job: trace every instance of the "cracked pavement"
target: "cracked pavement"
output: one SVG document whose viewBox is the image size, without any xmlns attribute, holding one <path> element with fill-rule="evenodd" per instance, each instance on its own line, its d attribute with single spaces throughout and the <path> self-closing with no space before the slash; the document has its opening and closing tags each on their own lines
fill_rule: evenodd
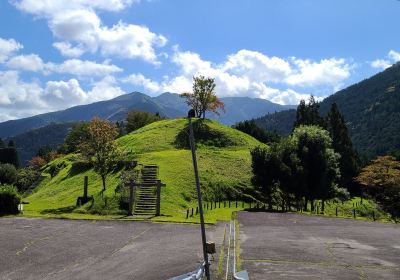
<svg viewBox="0 0 400 280">
<path fill-rule="evenodd" d="M 347 219 L 340 219 L 317 216 L 310 216 L 285 213 L 259 213 L 239 212 L 237 217 L 240 224 L 240 239 L 242 268 L 248 271 L 251 279 L 325 279 L 400 279 L 400 225 L 377 223 Z"/>
</svg>

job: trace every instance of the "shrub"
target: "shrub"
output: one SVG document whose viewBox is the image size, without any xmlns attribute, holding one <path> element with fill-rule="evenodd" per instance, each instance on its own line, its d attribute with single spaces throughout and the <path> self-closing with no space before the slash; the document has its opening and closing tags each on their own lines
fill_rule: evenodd
<svg viewBox="0 0 400 280">
<path fill-rule="evenodd" d="M 193 122 L 193 129 L 195 137 L 196 145 L 199 144 L 207 146 L 218 147 L 225 147 L 234 146 L 238 144 L 227 135 L 222 132 L 213 129 L 209 126 L 201 119 L 200 119 Z M 175 140 L 175 144 L 177 148 L 190 149 L 189 134 L 189 127 L 187 124 L 177 135 Z"/>
<path fill-rule="evenodd" d="M 154 114 L 146 112 L 140 111 L 130 111 L 127 116 L 126 123 L 126 132 L 129 133 L 136 130 L 149 124 L 163 119 L 158 113 Z"/>
<path fill-rule="evenodd" d="M 0 185 L 0 214 L 14 214 L 18 213 L 18 206 L 20 202 L 20 197 L 17 190 L 15 186 L 9 185 Z"/>
<path fill-rule="evenodd" d="M 13 164 L 0 164 L 0 184 L 13 184 L 17 178 L 17 171 Z"/>
<path fill-rule="evenodd" d="M 14 185 L 17 187 L 18 191 L 22 193 L 31 188 L 37 183 L 40 178 L 40 172 L 32 168 L 23 168 L 18 171 L 18 173 L 16 181 Z"/>
</svg>

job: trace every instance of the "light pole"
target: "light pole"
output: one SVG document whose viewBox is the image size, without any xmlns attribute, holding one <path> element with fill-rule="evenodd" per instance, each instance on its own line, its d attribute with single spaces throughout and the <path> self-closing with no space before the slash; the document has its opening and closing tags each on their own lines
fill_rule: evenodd
<svg viewBox="0 0 400 280">
<path fill-rule="evenodd" d="M 197 189 L 198 203 L 200 217 L 201 229 L 201 233 L 202 239 L 203 251 L 205 266 L 205 272 L 207 280 L 211 280 L 210 275 L 208 256 L 206 245 L 206 237 L 204 220 L 202 204 L 202 200 L 200 186 L 200 182 L 198 172 L 197 161 L 196 157 L 195 142 L 194 138 L 193 127 L 191 119 L 193 117 L 195 117 L 195 112 L 192 108 L 188 113 L 189 125 L 190 134 L 189 135 L 190 145 L 192 154 L 192 158 L 195 176 L 196 186 Z"/>
</svg>

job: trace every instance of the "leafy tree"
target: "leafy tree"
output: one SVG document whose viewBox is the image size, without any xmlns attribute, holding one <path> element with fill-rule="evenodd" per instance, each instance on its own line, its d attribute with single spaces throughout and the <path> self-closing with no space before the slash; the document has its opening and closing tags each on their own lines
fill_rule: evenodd
<svg viewBox="0 0 400 280">
<path fill-rule="evenodd" d="M 0 138 L 0 149 L 5 147 L 5 144 L 1 137 Z"/>
<path fill-rule="evenodd" d="M 279 142 L 280 138 L 280 136 L 275 132 L 271 132 L 264 129 L 260 127 L 256 124 L 255 120 L 247 120 L 235 124 L 233 127 L 234 128 L 252 136 L 261 142 L 266 143 L 275 143 Z"/>
<path fill-rule="evenodd" d="M 279 180 L 280 165 L 279 158 L 276 151 L 276 147 L 274 144 L 270 149 L 265 148 L 257 147 L 251 151 L 253 176 L 251 180 L 256 189 L 267 202 L 270 210 L 272 209 L 273 194 L 277 191 L 277 184 Z"/>
<path fill-rule="evenodd" d="M 355 183 L 354 185 L 353 179 L 358 173 L 358 169 L 359 162 L 357 154 L 353 147 L 344 118 L 340 112 L 336 103 L 333 103 L 329 112 L 326 118 L 327 128 L 329 132 L 332 139 L 332 146 L 335 151 L 340 154 L 339 164 L 341 176 L 340 185 L 349 189 L 354 193 Z"/>
<path fill-rule="evenodd" d="M 118 137 L 118 130 L 113 124 L 106 120 L 102 120 L 98 118 L 94 118 L 89 124 L 87 128 L 88 132 L 88 138 L 83 140 L 83 141 L 79 146 L 83 156 L 93 165 L 95 172 L 99 174 L 102 178 L 103 192 L 106 188 L 106 178 L 109 172 L 111 172 L 116 166 L 120 157 L 120 153 L 114 140 Z"/>
<path fill-rule="evenodd" d="M 210 111 L 215 113 L 219 116 L 219 110 L 224 111 L 224 103 L 216 96 L 215 89 L 216 85 L 213 78 L 207 78 L 203 76 L 193 77 L 193 93 L 182 93 L 181 97 L 185 98 L 188 105 L 196 111 L 196 117 L 201 118 L 199 117 L 205 118 L 206 111 Z"/>
<path fill-rule="evenodd" d="M 294 197 L 298 204 L 306 194 L 306 186 L 303 171 L 300 160 L 297 154 L 297 150 L 296 141 L 291 141 L 290 137 L 282 140 L 278 145 L 279 149 L 278 149 L 281 165 L 279 174 L 280 187 L 282 199 L 282 204 L 283 208 L 290 204 L 291 197 Z"/>
<path fill-rule="evenodd" d="M 16 181 L 17 177 L 17 171 L 14 165 L 10 164 L 0 164 L 0 184 L 12 184 Z"/>
<path fill-rule="evenodd" d="M 89 123 L 87 122 L 79 122 L 74 124 L 71 130 L 67 134 L 64 142 L 65 146 L 65 151 L 68 153 L 72 153 L 77 151 L 78 149 L 79 144 L 89 139 L 89 134 L 88 129 Z"/>
<path fill-rule="evenodd" d="M 296 113 L 296 117 L 294 125 L 294 129 L 295 128 L 302 125 L 316 125 L 322 127 L 324 127 L 324 121 L 322 117 L 320 116 L 319 111 L 320 106 L 318 102 L 316 102 L 314 96 L 311 95 L 311 96 L 307 105 L 304 100 L 301 100 L 297 109 Z"/>
<path fill-rule="evenodd" d="M 338 166 L 339 155 L 332 150 L 332 141 L 327 131 L 317 126 L 300 126 L 295 129 L 291 137 L 290 137 L 297 147 L 297 155 L 304 173 L 304 180 L 306 188 L 305 193 L 306 202 L 311 201 L 311 210 L 314 211 L 314 200 L 319 199 L 326 200 L 334 195 L 335 184 L 340 176 L 340 172 Z"/>
<path fill-rule="evenodd" d="M 162 119 L 159 114 L 154 114 L 146 112 L 140 111 L 135 111 L 137 110 L 133 111 L 130 111 L 127 116 L 125 129 L 127 133 L 129 133 L 147 125 L 154 122 L 158 121 Z"/>
<path fill-rule="evenodd" d="M 391 156 L 382 156 L 373 160 L 371 164 L 363 168 L 356 179 L 377 202 L 384 210 L 390 213 L 395 219 L 400 217 L 400 162 Z"/>
<path fill-rule="evenodd" d="M 43 158 L 39 156 L 35 156 L 37 157 L 33 157 L 29 162 L 29 167 L 34 168 L 32 169 L 38 170 L 43 167 L 43 166 L 47 164 L 47 161 Z"/>
</svg>

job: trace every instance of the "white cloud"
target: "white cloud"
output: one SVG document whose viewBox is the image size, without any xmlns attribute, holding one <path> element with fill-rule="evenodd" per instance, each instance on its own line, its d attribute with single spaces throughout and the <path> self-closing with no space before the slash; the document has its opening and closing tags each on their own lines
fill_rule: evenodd
<svg viewBox="0 0 400 280">
<path fill-rule="evenodd" d="M 68 74 L 80 77 L 89 76 L 104 76 L 109 75 L 115 73 L 122 72 L 122 69 L 115 65 L 109 64 L 108 61 L 102 63 L 98 63 L 91 61 L 76 59 L 71 59 L 67 60 L 60 64 L 52 63 L 53 62 L 44 63 L 42 59 L 38 55 L 34 54 L 27 55 L 20 55 L 13 57 L 7 61 L 7 67 L 13 69 L 36 72 L 42 72 L 45 74 L 53 73 Z"/>
<path fill-rule="evenodd" d="M 307 93 L 299 93 L 296 88 L 307 88 L 309 92 L 316 87 L 329 88 L 332 92 L 338 87 L 349 77 L 352 66 L 343 59 L 325 59 L 318 62 L 293 58 L 287 60 L 280 58 L 267 56 L 259 52 L 247 50 L 241 50 L 234 54 L 228 55 L 226 60 L 219 64 L 215 64 L 201 58 L 199 54 L 187 51 L 182 52 L 175 48 L 175 53 L 170 60 L 179 67 L 178 75 L 171 77 L 166 77 L 161 81 L 154 81 L 140 74 L 133 74 L 122 80 L 153 94 L 167 91 L 180 93 L 192 90 L 192 76 L 202 75 L 215 78 L 217 87 L 216 92 L 220 97 L 229 96 L 244 96 L 264 98 L 280 104 L 297 104 L 300 99 L 306 99 L 311 95 Z"/>
<path fill-rule="evenodd" d="M 161 89 L 160 84 L 147 78 L 140 73 L 138 74 L 132 74 L 129 76 L 123 79 L 122 81 L 126 83 L 129 83 L 135 86 L 140 86 L 144 88 L 152 93 L 156 93 L 160 91 Z"/>
<path fill-rule="evenodd" d="M 393 62 L 397 62 L 400 61 L 400 53 L 393 50 L 390 50 L 388 54 L 388 56 Z"/>
<path fill-rule="evenodd" d="M 119 11 L 125 8 L 130 6 L 133 2 L 137 2 L 139 1 L 125 0 L 71 0 L 65 1 L 43 0 L 11 0 L 12 3 L 19 9 L 25 12 L 33 14 L 39 16 L 47 15 L 51 15 L 55 13 L 60 13 L 71 10 L 82 9 L 95 9 L 107 11 Z"/>
<path fill-rule="evenodd" d="M 241 50 L 235 54 L 228 56 L 227 62 L 223 65 L 221 70 L 226 71 L 230 71 L 233 73 L 250 77 L 254 80 L 259 80 L 276 82 L 280 81 L 292 72 L 291 68 L 288 62 L 280 58 L 276 57 L 269 57 L 259 52 L 246 50 Z"/>
<path fill-rule="evenodd" d="M 4 121 L 13 118 L 18 118 L 43 112 L 46 108 L 46 104 L 40 98 L 43 91 L 39 84 L 35 82 L 24 82 L 20 80 L 18 72 L 14 71 L 6 71 L 4 72 L 0 72 L 0 121 Z"/>
<path fill-rule="evenodd" d="M 96 13 L 96 10 L 112 11 L 119 11 L 131 5 L 133 1 L 129 0 L 96 1 L 82 0 L 56 1 L 48 0 L 23 0 L 19 1 L 14 1 L 14 5 L 19 9 L 23 11 L 46 19 L 51 30 L 54 36 L 63 41 L 53 44 L 63 55 L 77 57 L 86 52 L 94 53 L 98 51 L 105 56 L 110 56 L 115 55 L 121 57 L 134 59 L 139 58 L 145 61 L 155 64 L 160 64 L 155 48 L 164 46 L 168 40 L 163 36 L 152 32 L 145 26 L 124 23 L 121 21 L 110 27 L 104 25 L 99 17 Z"/>
<path fill-rule="evenodd" d="M 11 68 L 12 69 L 16 69 L 35 72 L 39 72 L 44 71 L 45 65 L 43 61 L 38 55 L 34 54 L 30 54 L 28 55 L 19 55 L 11 58 L 7 63 L 7 67 Z"/>
<path fill-rule="evenodd" d="M 78 77 L 83 76 L 104 76 L 118 72 L 122 72 L 122 69 L 115 65 L 111 65 L 107 63 L 98 63 L 91 61 L 75 59 L 67 60 L 60 64 L 49 64 L 47 67 L 49 70 L 58 73 L 65 73 L 78 76 Z"/>
<path fill-rule="evenodd" d="M 375 68 L 385 69 L 391 66 L 392 64 L 391 65 L 390 61 L 382 59 L 378 59 L 373 61 L 372 60 L 371 65 L 374 69 Z"/>
<path fill-rule="evenodd" d="M 23 48 L 23 46 L 19 43 L 13 39 L 6 39 L 0 38 L 0 63 L 2 63 L 6 61 L 9 57 L 19 50 Z"/>
<path fill-rule="evenodd" d="M 294 74 L 289 75 L 286 79 L 286 83 L 293 86 L 309 87 L 313 87 L 323 85 L 335 86 L 335 85 L 339 84 L 348 78 L 349 78 L 350 74 L 351 66 L 343 59 L 337 59 L 333 58 L 329 59 L 324 59 L 318 62 L 307 60 L 292 58 L 292 61 L 295 67 Z"/>
<path fill-rule="evenodd" d="M 400 61 L 400 53 L 393 50 L 390 50 L 387 55 L 387 58 L 385 59 L 377 59 L 373 61 L 370 63 L 371 67 L 381 69 L 383 70 L 391 66 L 397 62 Z"/>
<path fill-rule="evenodd" d="M 112 76 L 106 76 L 101 80 L 95 83 L 94 83 L 92 88 L 87 94 L 87 102 L 93 102 L 111 99 L 116 97 L 125 93 L 118 85 L 117 87 L 117 80 Z"/>
<path fill-rule="evenodd" d="M 48 81 L 43 88 L 37 81 L 27 82 L 21 80 L 17 71 L 0 71 L 0 121 L 25 117 L 51 111 L 65 109 L 77 105 L 85 104 L 103 100 L 108 100 L 124 93 L 117 84 L 115 78 L 111 76 L 107 76 L 96 82 L 92 83 L 90 90 L 86 91 L 82 88 L 78 80 L 72 79 L 65 81 Z"/>
<path fill-rule="evenodd" d="M 87 98 L 87 94 L 81 88 L 78 81 L 75 79 L 71 79 L 68 81 L 50 81 L 46 83 L 46 87 L 44 91 L 44 95 L 43 97 L 49 105 L 53 108 L 60 109 L 70 107 L 68 106 L 83 104 Z"/>
<path fill-rule="evenodd" d="M 70 43 L 66 42 L 55 42 L 54 44 L 53 42 L 53 47 L 55 47 L 61 54 L 62 55 L 68 57 L 80 57 L 84 52 L 84 51 L 81 47 L 75 46 L 77 47 L 73 47 Z"/>
</svg>

